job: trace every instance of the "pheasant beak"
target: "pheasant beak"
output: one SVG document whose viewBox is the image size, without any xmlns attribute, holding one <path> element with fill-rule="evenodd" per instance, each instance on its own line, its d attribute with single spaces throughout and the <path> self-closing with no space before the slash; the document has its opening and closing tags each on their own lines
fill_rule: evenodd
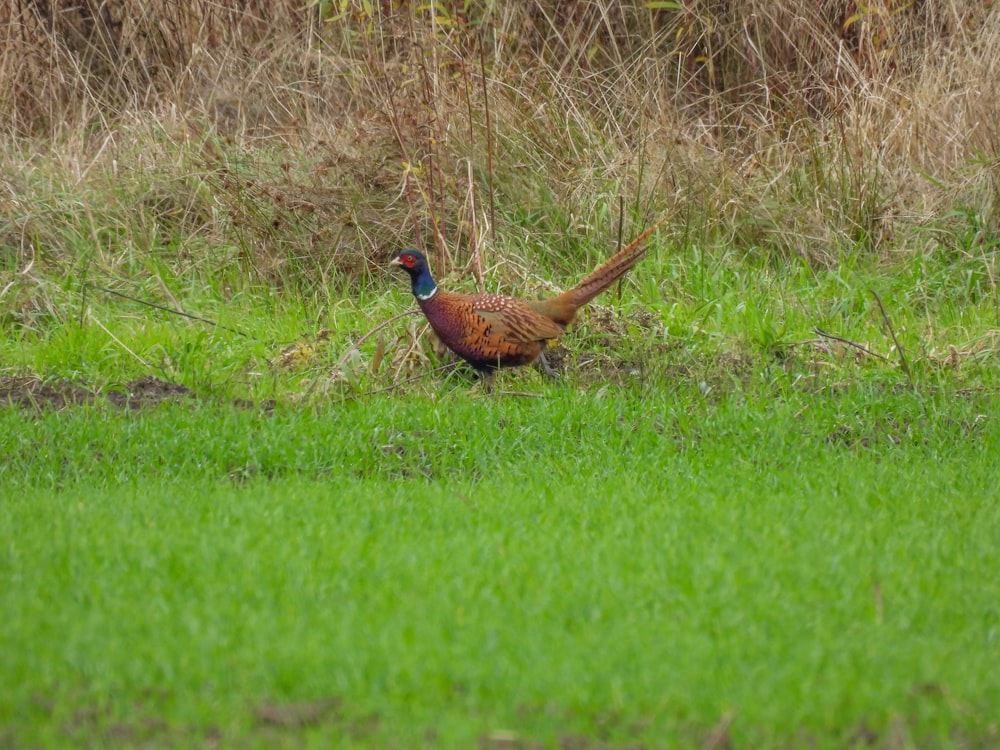
<svg viewBox="0 0 1000 750">
<path fill-rule="evenodd" d="M 391 267 L 401 267 L 402 265 L 400 258 L 397 256 L 390 260 L 388 265 Z"/>
</svg>

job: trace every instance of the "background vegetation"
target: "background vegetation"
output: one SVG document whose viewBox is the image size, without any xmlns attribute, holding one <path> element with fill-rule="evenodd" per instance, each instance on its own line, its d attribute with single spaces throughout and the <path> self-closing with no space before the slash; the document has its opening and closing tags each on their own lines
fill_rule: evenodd
<svg viewBox="0 0 1000 750">
<path fill-rule="evenodd" d="M 708 303 L 765 279 L 757 317 L 723 334 L 740 349 L 747 338 L 769 348 L 807 339 L 813 325 L 832 324 L 836 332 L 893 347 L 864 288 L 869 282 L 922 322 L 910 346 L 954 358 L 994 351 L 1000 308 L 997 279 L 1000 11 L 978 0 L 941 2 L 659 2 L 399 3 L 35 2 L 8 0 L 0 11 L 3 191 L 0 213 L 2 323 L 8 335 L 42 334 L 72 320 L 86 325 L 88 305 L 113 302 L 109 317 L 129 303 L 85 290 L 88 282 L 178 310 L 213 315 L 243 294 L 291 296 L 305 308 L 297 330 L 262 332 L 272 345 L 331 328 L 339 351 L 399 306 L 384 309 L 385 261 L 403 244 L 433 252 L 435 269 L 454 286 L 536 294 L 571 283 L 612 250 L 620 231 L 631 236 L 652 219 L 666 218 L 658 255 L 637 277 L 678 343 L 688 343 Z M 777 289 L 815 303 L 800 323 L 785 324 L 796 304 L 764 304 Z M 977 311 L 975 323 L 947 310 L 968 303 Z M 11 357 L 34 366 L 43 364 L 22 349 Z M 353 325 L 338 324 L 335 309 L 349 310 Z"/>
</svg>

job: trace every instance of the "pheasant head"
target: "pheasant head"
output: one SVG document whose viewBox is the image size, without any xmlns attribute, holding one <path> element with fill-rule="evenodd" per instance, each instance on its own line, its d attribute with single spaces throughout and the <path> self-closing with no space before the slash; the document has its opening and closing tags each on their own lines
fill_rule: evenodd
<svg viewBox="0 0 1000 750">
<path fill-rule="evenodd" d="M 390 265 L 401 267 L 411 277 L 413 295 L 420 301 L 427 301 L 434 297 L 439 290 L 431 275 L 426 257 L 417 250 L 409 249 L 403 249 L 399 255 L 391 261 Z"/>
</svg>

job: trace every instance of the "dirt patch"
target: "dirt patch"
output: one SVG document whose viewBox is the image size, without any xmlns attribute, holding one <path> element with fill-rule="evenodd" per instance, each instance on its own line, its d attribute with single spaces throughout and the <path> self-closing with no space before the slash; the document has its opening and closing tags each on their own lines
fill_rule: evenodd
<svg viewBox="0 0 1000 750">
<path fill-rule="evenodd" d="M 0 378 L 0 407 L 8 407 L 41 412 L 63 409 L 72 406 L 105 402 L 121 408 L 137 409 L 155 406 L 166 401 L 176 401 L 196 397 L 195 393 L 183 385 L 167 382 L 151 376 L 138 378 L 121 385 L 108 387 L 101 390 L 94 390 L 70 381 L 45 381 L 33 376 Z"/>
<path fill-rule="evenodd" d="M 86 404 L 94 402 L 94 393 L 68 381 L 44 382 L 36 377 L 7 377 L 0 379 L 0 406 L 43 411 L 65 408 L 72 405 Z"/>
<path fill-rule="evenodd" d="M 154 406 L 167 401 L 195 398 L 196 394 L 191 389 L 179 384 L 166 382 L 151 376 L 146 376 L 130 381 L 121 388 L 107 389 L 104 394 L 108 401 L 117 406 L 132 409 Z"/>
<path fill-rule="evenodd" d="M 205 401 L 209 400 L 184 385 L 168 382 L 152 376 L 146 376 L 120 384 L 111 385 L 98 389 L 67 380 L 44 381 L 36 376 L 15 376 L 11 377 L 0 377 L 0 409 L 9 408 L 42 413 L 76 406 L 102 403 L 129 410 L 140 410 L 154 407 L 166 402 Z M 259 408 L 268 413 L 274 409 L 274 401 L 269 401 L 258 404 L 247 399 L 235 399 L 230 404 L 239 409 L 252 409 Z"/>
<path fill-rule="evenodd" d="M 317 700 L 297 703 L 277 704 L 267 703 L 256 706 L 253 710 L 256 720 L 262 724 L 290 728 L 297 728 L 317 724 L 331 716 L 340 707 L 340 699 L 336 697 L 330 697 Z"/>
</svg>

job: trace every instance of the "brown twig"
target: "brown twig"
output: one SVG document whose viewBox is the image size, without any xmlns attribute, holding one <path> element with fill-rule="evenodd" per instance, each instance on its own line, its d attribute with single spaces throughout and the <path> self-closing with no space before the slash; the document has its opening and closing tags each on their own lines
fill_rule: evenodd
<svg viewBox="0 0 1000 750">
<path fill-rule="evenodd" d="M 482 261 L 479 239 L 479 231 L 476 216 L 476 206 L 472 164 L 471 159 L 467 161 L 468 181 L 468 200 L 471 230 L 470 243 L 471 253 L 469 262 L 466 267 L 466 271 L 471 267 L 479 292 L 485 292 Z"/>
<path fill-rule="evenodd" d="M 87 252 L 84 262 L 82 274 L 81 293 L 81 300 L 78 323 L 78 328 L 84 328 L 88 298 L 87 293 L 89 286 L 87 279 L 90 262 L 92 254 Z M 9 289 L 13 282 L 10 283 L 0 294 L 1 299 L 3 294 Z"/>
<path fill-rule="evenodd" d="M 904 351 L 898 340 L 893 326 L 880 297 L 873 289 L 869 289 L 869 291 L 876 301 L 881 314 L 899 355 L 902 367 L 909 383 L 912 389 L 916 391 L 916 386 Z"/>
<path fill-rule="evenodd" d="M 154 276 L 154 277 L 164 294 L 171 302 L 174 306 L 177 313 L 183 314 L 184 312 L 183 308 L 171 292 L 159 274 Z"/>
<path fill-rule="evenodd" d="M 259 340 L 256 336 L 234 328 L 229 327 L 212 320 L 206 318 L 140 299 L 112 289 L 103 287 L 92 283 L 87 283 L 89 287 L 107 294 L 117 296 L 142 305 L 176 315 L 208 324 L 244 337 Z"/>
<path fill-rule="evenodd" d="M 470 237 L 469 241 L 471 250 L 470 259 L 465 268 L 466 273 L 471 267 L 479 292 L 485 292 L 480 249 L 474 172 L 471 157 L 466 160 L 467 170 L 467 197 L 466 202 L 469 211 Z M 469 126 L 469 153 L 475 153 L 475 137 L 474 116 L 468 71 L 464 55 L 460 59 Z"/>
<path fill-rule="evenodd" d="M 421 379 L 438 372 L 445 371 L 456 368 L 463 363 L 459 362 L 451 362 L 422 372 L 399 381 L 396 381 L 389 385 L 372 391 L 358 392 L 345 396 L 336 403 L 341 403 L 363 397 L 381 394 L 393 391 L 406 384 Z"/>
<path fill-rule="evenodd" d="M 386 98 L 389 105 L 390 115 L 389 119 L 403 158 L 405 165 L 403 192 L 414 218 L 419 216 L 414 199 L 410 179 L 413 163 L 403 135 L 400 120 L 393 93 L 393 85 L 384 69 L 382 71 L 386 88 Z M 415 218 L 415 226 L 414 239 L 419 250 L 423 251 L 422 234 L 419 230 L 419 220 Z"/>
<path fill-rule="evenodd" d="M 618 234 L 617 236 L 616 253 L 621 249 L 623 240 L 624 212 L 624 198 L 620 194 L 619 199 Z M 618 280 L 616 288 L 616 299 L 619 304 L 621 300 L 624 278 Z"/>
<path fill-rule="evenodd" d="M 381 64 L 379 72 L 385 85 L 386 98 L 389 108 L 389 121 L 403 157 L 405 168 L 402 191 L 414 217 L 414 232 L 417 249 L 424 251 L 420 229 L 419 212 L 414 197 L 414 186 L 412 180 L 414 173 L 415 163 L 409 149 L 403 132 L 402 121 L 394 94 L 395 87 L 389 76 L 387 66 Z M 436 247 L 438 248 L 443 267 L 447 269 L 451 267 L 451 257 L 446 243 L 439 227 L 433 195 L 428 195 L 418 180 L 416 187 L 427 210 Z M 432 193 L 433 191 L 433 172 L 428 171 Z M 413 40 L 415 48 L 420 48 L 414 35 Z M 431 167 L 434 166 L 433 154 L 430 154 Z M 413 30 L 411 17 L 411 34 L 416 34 Z M 422 72 L 427 73 L 425 67 Z M 424 84 L 428 84 L 425 77 Z"/>
<path fill-rule="evenodd" d="M 954 392 L 957 394 L 966 395 L 974 393 L 1000 391 L 1000 386 L 977 386 L 975 387 L 971 387 L 959 389 Z"/>
<path fill-rule="evenodd" d="M 821 329 L 815 325 L 813 331 L 818 335 L 824 338 L 836 341 L 843 344 L 854 348 L 868 355 L 874 356 L 887 361 L 887 357 L 876 352 L 872 351 L 863 345 L 845 338 L 829 333 Z"/>
<path fill-rule="evenodd" d="M 145 367 L 150 370 L 154 369 L 152 365 L 137 354 L 125 344 L 106 327 L 92 313 L 88 317 L 120 347 L 139 362 Z"/>
</svg>

